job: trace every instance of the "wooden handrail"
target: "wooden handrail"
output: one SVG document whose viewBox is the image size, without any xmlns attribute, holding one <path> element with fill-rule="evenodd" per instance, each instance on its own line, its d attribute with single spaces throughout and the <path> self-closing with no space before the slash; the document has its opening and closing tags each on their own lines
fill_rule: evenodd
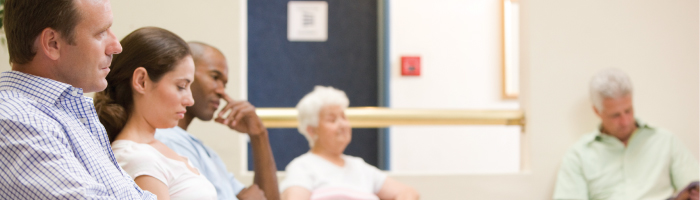
<svg viewBox="0 0 700 200">
<path fill-rule="evenodd" d="M 524 113 L 519 110 L 446 110 L 424 109 L 396 109 L 377 107 L 351 107 L 346 110 L 346 115 L 352 127 L 357 128 L 383 128 L 395 125 L 515 125 L 524 126 Z M 257 108 L 256 112 L 267 128 L 297 128 L 297 112 L 295 108 Z"/>
</svg>

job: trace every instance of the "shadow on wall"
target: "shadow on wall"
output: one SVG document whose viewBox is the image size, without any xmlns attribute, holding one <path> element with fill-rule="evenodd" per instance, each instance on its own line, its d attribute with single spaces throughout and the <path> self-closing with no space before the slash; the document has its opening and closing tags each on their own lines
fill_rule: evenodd
<svg viewBox="0 0 700 200">
<path fill-rule="evenodd" d="M 576 136 L 576 141 L 585 134 L 589 133 L 596 129 L 600 122 L 599 118 L 596 115 L 591 102 L 587 95 L 586 97 L 579 98 L 576 102 L 574 106 L 573 113 L 571 113 L 575 116 L 571 118 L 578 120 L 573 123 L 574 127 L 573 131 L 579 131 L 571 134 Z"/>
<path fill-rule="evenodd" d="M 9 62 L 9 52 L 6 45 L 0 45 L 0 72 L 9 71 L 11 70 L 11 66 Z M 3 34 L 3 36 L 0 36 L 0 37 L 4 38 L 4 33 L 0 33 L 1 34 Z"/>
</svg>

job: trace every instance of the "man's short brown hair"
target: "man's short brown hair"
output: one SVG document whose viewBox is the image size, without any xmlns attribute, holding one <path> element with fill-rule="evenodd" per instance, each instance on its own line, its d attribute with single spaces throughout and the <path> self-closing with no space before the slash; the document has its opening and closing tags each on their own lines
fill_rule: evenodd
<svg viewBox="0 0 700 200">
<path fill-rule="evenodd" d="M 4 14 L 3 23 L 6 34 L 9 53 L 11 63 L 21 64 L 25 64 L 33 60 L 37 50 L 34 47 L 34 42 L 45 28 L 51 28 L 59 32 L 62 37 L 67 40 L 72 46 L 75 42 L 74 29 L 78 23 L 80 16 L 76 7 L 74 0 L 6 0 L 4 4 Z"/>
</svg>

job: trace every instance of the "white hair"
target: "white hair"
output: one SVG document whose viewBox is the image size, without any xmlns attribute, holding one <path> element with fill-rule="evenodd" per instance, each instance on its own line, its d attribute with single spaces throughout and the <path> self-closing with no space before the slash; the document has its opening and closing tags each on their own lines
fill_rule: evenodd
<svg viewBox="0 0 700 200">
<path fill-rule="evenodd" d="M 593 76 L 590 82 L 590 94 L 591 100 L 593 104 L 598 111 L 603 111 L 603 100 L 607 98 L 612 98 L 614 99 L 626 96 L 627 95 L 631 95 L 633 90 L 632 82 L 631 81 L 627 74 L 620 70 L 615 68 L 610 68 L 598 72 L 598 73 Z"/>
<path fill-rule="evenodd" d="M 310 148 L 312 147 L 316 138 L 312 138 L 307 131 L 308 126 L 317 127 L 319 122 L 319 115 L 322 108 L 326 106 L 333 105 L 341 106 L 344 111 L 349 105 L 349 100 L 344 91 L 342 91 L 329 86 L 328 87 L 322 86 L 315 86 L 314 90 L 303 97 L 296 106 L 298 113 L 298 131 L 308 140 Z"/>
</svg>

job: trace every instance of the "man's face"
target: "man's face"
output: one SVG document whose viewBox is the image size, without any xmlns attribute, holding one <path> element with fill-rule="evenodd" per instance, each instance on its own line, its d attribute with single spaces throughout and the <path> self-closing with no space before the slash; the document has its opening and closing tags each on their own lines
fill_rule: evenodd
<svg viewBox="0 0 700 200">
<path fill-rule="evenodd" d="M 95 92 L 104 90 L 107 85 L 106 77 L 110 70 L 109 67 L 111 63 L 113 54 L 117 54 L 122 51 L 122 47 L 110 28 L 112 24 L 112 14 L 109 0 L 100 1 L 84 0 L 76 0 L 75 3 L 80 16 L 79 21 L 74 30 L 74 44 L 68 44 L 67 36 L 62 36 L 58 41 L 60 47 L 60 56 L 57 62 L 57 66 L 54 73 L 60 81 L 73 85 L 74 87 L 81 88 L 86 92 Z"/>
<path fill-rule="evenodd" d="M 596 113 L 601 119 L 604 133 L 606 133 L 619 138 L 628 138 L 636 128 L 636 123 L 634 117 L 634 111 L 632 103 L 632 99 L 631 95 L 626 95 L 619 98 L 607 98 L 603 100 L 603 108 L 601 112 L 595 109 Z"/>
<path fill-rule="evenodd" d="M 193 106 L 187 107 L 187 114 L 192 115 L 201 120 L 207 121 L 212 119 L 215 111 L 218 109 L 221 97 L 220 94 L 224 93 L 225 86 L 228 80 L 228 68 L 224 56 L 218 51 L 207 47 L 202 57 L 195 62 L 195 80 L 191 86 L 193 96 L 195 103 Z"/>
</svg>

